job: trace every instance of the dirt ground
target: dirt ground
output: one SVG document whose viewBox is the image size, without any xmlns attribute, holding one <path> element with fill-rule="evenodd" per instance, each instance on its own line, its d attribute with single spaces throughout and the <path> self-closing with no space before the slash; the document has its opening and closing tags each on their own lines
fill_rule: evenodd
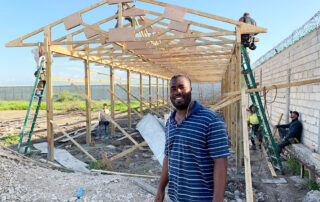
<svg viewBox="0 0 320 202">
<path fill-rule="evenodd" d="M 87 192 L 87 200 L 120 201 L 152 201 L 155 193 L 148 192 L 140 187 L 140 189 L 130 184 L 133 178 L 127 178 L 119 176 L 94 176 L 77 172 L 72 174 L 58 171 L 49 171 L 31 166 L 36 171 L 30 171 L 37 173 L 37 168 L 44 172 L 49 172 L 51 176 L 56 176 L 57 180 L 50 180 L 50 186 L 61 186 L 67 189 L 67 184 L 74 183 L 73 190 L 66 191 L 59 193 L 60 187 L 55 191 L 50 191 L 50 195 L 41 195 L 38 201 L 46 201 L 52 199 L 59 201 L 70 201 L 77 187 L 84 183 L 91 192 Z M 296 176 L 292 176 L 289 171 L 285 169 L 285 174 L 278 173 L 278 178 L 283 178 L 288 182 L 283 184 L 277 183 L 266 184 L 262 183 L 262 179 L 272 179 L 271 174 L 267 166 L 265 158 L 260 150 L 251 151 L 252 180 L 256 201 L 278 201 L 289 202 L 302 201 L 309 190 L 306 185 L 307 181 Z M 149 148 L 146 146 L 129 154 L 130 158 L 130 163 L 126 169 L 125 156 L 119 159 L 111 162 L 114 171 L 137 174 L 152 175 L 160 175 L 161 171 L 161 167 Z M 95 142 L 94 146 L 85 145 L 85 135 L 75 139 L 80 144 L 96 159 L 102 159 L 102 153 L 107 152 L 109 158 L 133 146 L 129 139 L 118 140 L 124 136 L 118 129 L 112 139 L 95 139 L 95 129 L 92 133 L 92 137 Z M 237 171 L 235 167 L 235 158 L 233 153 L 229 158 L 228 179 L 225 197 L 225 201 L 245 201 L 245 178 L 243 168 Z M 85 112 L 77 111 L 54 111 L 54 121 L 65 129 L 71 135 L 77 132 L 81 132 L 85 131 Z M 26 111 L 1 111 L 0 116 L 0 138 L 12 134 L 19 135 L 21 128 L 23 124 Z M 31 144 L 38 143 L 46 141 L 46 122 L 45 111 L 41 111 L 37 123 Z M 139 117 L 133 116 L 132 130 L 127 128 L 127 113 L 116 113 L 116 121 L 130 134 L 134 133 L 133 138 L 138 142 L 144 141 L 138 132 L 134 129 Z M 67 149 L 74 157 L 86 163 L 90 164 L 90 159 L 74 145 L 70 142 L 62 143 L 56 140 L 55 147 Z M 116 194 L 118 198 L 115 197 L 111 200 L 103 200 L 114 196 L 99 193 L 108 187 L 100 183 L 95 188 L 94 183 L 107 180 L 111 181 L 117 179 L 125 184 L 118 183 L 118 185 L 112 188 Z M 158 179 L 148 180 L 143 181 L 155 191 L 158 183 Z M 44 154 L 34 153 L 29 157 L 37 161 L 46 157 Z M 77 182 L 76 178 L 81 178 L 84 174 L 88 182 Z M 92 112 L 93 124 L 97 122 L 97 112 Z M 14 170 L 12 177 L 18 179 L 20 171 Z M 46 187 L 46 182 L 44 173 L 41 177 L 42 186 Z M 15 167 L 21 165 L 20 161 L 9 162 L 9 167 L 13 163 Z M 128 181 L 128 187 L 134 187 L 124 192 L 118 189 L 126 189 L 125 181 Z M 28 186 L 33 187 L 37 184 L 34 180 L 30 179 Z M 7 197 L 1 188 L 0 183 L 0 201 L 2 201 L 1 197 Z M 135 197 L 135 193 L 147 196 L 144 200 L 138 197 Z M 1 172 L 11 172 L 9 168 L 1 168 Z M 9 149 L 16 150 L 17 145 L 10 145 Z M 61 136 L 61 132 L 56 132 L 55 137 Z M 25 195 L 26 199 L 30 200 L 30 195 Z M 124 199 L 122 195 L 130 196 Z M 97 191 L 97 198 L 93 197 Z M 3 164 L 6 159 L 1 159 Z M 68 183 L 64 185 L 66 178 Z M 38 191 L 44 191 L 40 187 Z M 20 200 L 24 198 L 16 198 Z"/>
</svg>

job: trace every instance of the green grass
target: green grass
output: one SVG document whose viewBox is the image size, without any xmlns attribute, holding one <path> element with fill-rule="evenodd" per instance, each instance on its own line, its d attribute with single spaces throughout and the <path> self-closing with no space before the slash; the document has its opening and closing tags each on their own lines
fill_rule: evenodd
<svg viewBox="0 0 320 202">
<path fill-rule="evenodd" d="M 92 169 L 102 170 L 106 170 L 106 166 L 105 165 L 101 160 L 96 160 L 98 161 L 94 161 L 89 164 L 89 168 Z"/>
<path fill-rule="evenodd" d="M 308 188 L 312 190 L 318 190 L 319 192 L 320 188 L 320 185 L 317 183 L 313 181 L 311 181 L 309 180 L 307 184 Z"/>
<path fill-rule="evenodd" d="M 58 101 L 54 101 L 53 104 L 53 110 L 85 110 L 86 106 L 85 101 L 83 100 L 75 100 L 73 101 L 62 101 L 64 102 Z M 29 101 L 0 101 L 0 110 L 27 110 L 29 105 Z M 127 111 L 127 106 L 123 104 L 120 102 L 115 102 L 115 111 L 120 111 L 124 112 Z M 108 104 L 108 109 L 111 110 L 110 101 L 106 100 L 101 100 L 99 101 L 94 101 L 96 104 L 102 108 L 103 104 L 106 103 Z M 130 101 L 131 108 L 138 108 L 140 105 L 138 101 L 132 101 L 131 103 Z M 42 101 L 40 108 L 40 110 L 45 110 L 46 108 L 46 103 Z M 91 105 L 91 110 L 93 111 L 97 111 L 97 109 L 93 106 L 95 105 Z M 32 108 L 32 109 L 36 109 L 36 103 L 38 102 L 34 102 Z"/>
<path fill-rule="evenodd" d="M 0 138 L 0 144 L 6 146 L 8 146 L 12 144 L 17 144 L 19 141 L 19 137 L 20 139 L 19 135 L 11 135 L 7 136 Z"/>
<path fill-rule="evenodd" d="M 293 158 L 289 158 L 287 161 L 288 168 L 293 174 L 300 175 L 301 173 L 301 166 L 300 162 Z M 304 176 L 307 178 L 309 177 L 309 173 L 306 169 L 304 172 Z"/>
</svg>

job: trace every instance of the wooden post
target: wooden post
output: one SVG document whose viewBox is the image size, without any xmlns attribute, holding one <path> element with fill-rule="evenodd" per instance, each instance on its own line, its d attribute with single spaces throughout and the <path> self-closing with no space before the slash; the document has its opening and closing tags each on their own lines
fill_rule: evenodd
<svg viewBox="0 0 320 202">
<path fill-rule="evenodd" d="M 143 93 L 142 78 L 142 73 L 139 73 L 139 88 L 140 100 L 143 100 Z M 140 113 L 143 117 L 143 106 L 141 101 L 140 104 Z"/>
<path fill-rule="evenodd" d="M 54 139 L 53 126 L 51 122 L 52 120 L 53 122 L 53 99 L 52 78 L 52 53 L 50 49 L 51 39 L 51 27 L 47 26 L 44 31 L 44 48 L 46 60 L 46 101 L 47 121 L 47 136 L 49 152 L 48 156 L 48 160 L 52 161 L 54 157 Z"/>
<path fill-rule="evenodd" d="M 118 28 L 122 28 L 122 3 L 118 3 Z"/>
<path fill-rule="evenodd" d="M 242 122 L 246 121 L 246 117 L 241 116 L 241 106 L 239 101 L 235 106 L 235 114 L 236 112 L 235 121 L 235 131 L 234 131 L 236 135 L 236 164 L 237 169 L 241 169 L 239 168 L 242 167 L 243 158 L 243 147 L 241 146 L 243 141 L 242 130 L 243 125 Z M 235 90 L 245 89 L 245 85 L 242 81 L 244 80 L 241 74 L 241 37 L 239 27 L 236 27 L 236 42 L 237 42 L 235 47 L 235 72 L 235 88 L 232 89 Z M 245 100 L 241 101 L 245 103 Z"/>
<path fill-rule="evenodd" d="M 127 70 L 127 91 L 128 91 L 127 95 L 128 111 L 128 128 L 131 128 L 132 126 L 131 116 L 131 112 L 130 97 L 130 93 L 129 95 L 130 91 L 130 70 Z"/>
<path fill-rule="evenodd" d="M 158 114 L 159 112 L 159 80 L 157 76 L 156 79 L 156 100 L 157 104 L 156 102 L 157 109 Z"/>
<path fill-rule="evenodd" d="M 165 102 L 165 88 L 164 81 L 166 80 L 162 79 L 162 102 L 164 106 Z"/>
<path fill-rule="evenodd" d="M 151 99 L 152 95 L 152 82 L 151 75 L 149 75 L 149 108 L 152 108 L 151 103 L 152 105 L 152 97 Z"/>
<path fill-rule="evenodd" d="M 114 93 L 114 73 L 113 62 L 112 65 L 110 67 L 110 89 L 112 93 L 110 93 L 111 105 L 111 117 L 114 121 L 115 117 L 115 110 Z M 115 131 L 115 127 L 114 124 L 110 123 L 111 125 L 111 136 L 114 136 Z"/>
<path fill-rule="evenodd" d="M 246 118 L 246 101 L 245 103 L 246 97 L 245 93 L 245 89 L 244 87 L 241 91 L 241 96 L 242 112 L 243 138 L 244 156 L 245 172 L 246 192 L 246 201 L 249 202 L 253 202 L 252 182 L 251 175 L 250 155 L 249 147 L 248 143 L 249 141 L 247 123 L 245 116 Z"/>
<path fill-rule="evenodd" d="M 91 104 L 90 104 L 87 99 L 85 102 L 86 102 L 86 144 L 90 144 L 91 142 Z M 88 97 L 91 98 L 90 85 L 90 73 L 89 60 L 87 59 L 84 60 L 85 72 L 85 92 Z M 85 47 L 88 48 L 88 46 Z"/>
<path fill-rule="evenodd" d="M 169 80 L 167 80 L 167 101 L 168 105 L 170 102 L 169 98 L 170 98 L 169 94 L 170 90 L 169 89 L 170 87 Z"/>
</svg>

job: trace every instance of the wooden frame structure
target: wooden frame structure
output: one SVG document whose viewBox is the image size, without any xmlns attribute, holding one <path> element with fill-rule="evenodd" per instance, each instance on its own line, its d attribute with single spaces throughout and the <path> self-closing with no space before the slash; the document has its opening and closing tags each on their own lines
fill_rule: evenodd
<svg viewBox="0 0 320 202">
<path fill-rule="evenodd" d="M 241 98 L 240 94 L 225 96 L 230 92 L 243 90 L 244 86 L 241 78 L 240 67 L 241 53 L 240 46 L 241 34 L 251 34 L 266 33 L 267 29 L 211 14 L 152 0 L 137 0 L 142 6 L 148 4 L 157 7 L 161 7 L 164 11 L 160 13 L 129 6 L 134 0 L 102 0 L 102 1 L 7 43 L 7 47 L 41 46 L 46 55 L 47 60 L 46 69 L 46 76 L 47 88 L 46 92 L 47 112 L 47 134 L 50 147 L 49 161 L 53 159 L 54 137 L 53 132 L 52 81 L 85 82 L 85 92 L 82 92 L 73 85 L 86 99 L 87 131 L 86 140 L 88 144 L 92 141 L 90 132 L 91 118 L 90 105 L 95 105 L 90 98 L 90 81 L 109 83 L 111 88 L 106 90 L 111 95 L 111 134 L 117 126 L 134 144 L 130 152 L 146 144 L 145 142 L 139 144 L 126 133 L 114 120 L 114 98 L 120 99 L 115 92 L 116 85 L 127 93 L 128 119 L 128 126 L 131 127 L 131 112 L 138 114 L 135 110 L 130 108 L 130 101 L 132 97 L 140 102 L 140 117 L 144 108 L 148 108 L 154 113 L 159 115 L 159 105 L 169 103 L 168 93 L 169 89 L 169 79 L 176 74 L 187 74 L 193 82 L 199 83 L 204 82 L 209 83 L 220 82 L 222 86 L 222 99 L 216 109 L 224 107 L 224 116 L 231 139 L 231 144 L 237 155 L 237 166 L 241 165 L 242 124 L 241 117 Z M 52 78 L 52 54 L 58 57 L 68 57 L 73 60 L 83 60 L 85 69 L 85 79 Z M 107 5 L 116 6 L 118 13 L 91 24 L 86 23 L 82 16 L 89 12 L 93 12 L 99 7 Z M 130 76 L 134 73 L 139 74 L 139 96 L 133 95 L 130 90 L 132 85 Z M 148 83 L 149 93 L 147 103 L 143 99 L 143 75 L 148 76 Z M 90 63 L 95 65 L 109 68 L 109 74 L 90 71 Z M 52 34 L 57 26 L 64 24 L 66 32 L 52 40 Z M 127 78 L 117 78 L 114 74 L 115 69 L 126 70 Z M 109 77 L 109 81 L 90 78 L 90 74 L 96 74 Z M 117 19 L 118 28 L 112 28 L 104 26 L 107 22 Z M 43 33 L 43 41 L 29 42 L 31 37 Z M 152 95 L 152 77 L 156 79 L 156 99 Z M 109 159 L 105 156 L 107 163 L 122 156 L 127 155 L 128 151 Z M 230 29 L 213 26 L 216 22 L 226 24 Z M 124 24 L 123 17 L 131 18 L 132 23 Z M 206 23 L 196 22 L 200 18 L 206 19 Z M 151 108 L 156 101 L 156 112 Z M 126 88 L 119 85 L 125 84 Z"/>
</svg>

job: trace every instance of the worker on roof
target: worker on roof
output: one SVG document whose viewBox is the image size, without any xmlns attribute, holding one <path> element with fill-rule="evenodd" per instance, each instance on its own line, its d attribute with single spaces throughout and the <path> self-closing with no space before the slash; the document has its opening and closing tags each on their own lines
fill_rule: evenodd
<svg viewBox="0 0 320 202">
<path fill-rule="evenodd" d="M 246 49 L 247 53 L 249 53 L 249 52 L 248 48 L 252 50 L 254 50 L 256 49 L 255 42 L 254 44 L 255 40 L 254 34 L 242 34 L 241 37 L 241 43 Z M 241 22 L 247 23 L 252 25 L 256 26 L 256 21 L 252 18 L 250 17 L 250 13 L 247 12 L 243 14 L 243 16 L 238 20 Z"/>
<path fill-rule="evenodd" d="M 279 134 L 282 140 L 281 142 L 277 144 L 277 149 L 280 155 L 280 152 L 281 154 L 283 148 L 293 143 L 300 143 L 303 129 L 303 127 L 302 123 L 298 120 L 299 116 L 299 113 L 296 111 L 290 111 L 290 117 L 292 120 L 289 124 L 277 125 L 276 124 L 276 128 L 278 128 Z"/>
<path fill-rule="evenodd" d="M 260 127 L 258 119 L 257 114 L 255 111 L 254 105 L 251 105 L 249 108 L 251 114 L 248 117 L 247 123 L 250 130 L 250 138 L 252 143 L 252 147 L 250 147 L 254 150 L 256 150 L 255 139 L 255 137 L 258 138 L 259 144 L 259 149 L 261 149 L 262 141 L 262 137 L 261 127 Z"/>
<path fill-rule="evenodd" d="M 221 117 L 217 114 L 201 105 L 196 101 L 192 101 L 191 91 L 192 91 L 190 79 L 185 75 L 174 75 L 170 81 L 170 98 L 172 103 L 176 109 L 171 114 L 166 123 L 165 132 L 165 146 L 162 172 L 155 201 L 164 201 L 165 189 L 168 183 L 168 193 L 169 197 L 173 202 L 188 201 L 224 201 L 224 194 L 226 182 L 227 170 L 227 157 L 230 155 L 225 124 Z"/>
<path fill-rule="evenodd" d="M 42 95 L 41 93 L 44 87 L 45 81 L 45 65 L 46 65 L 44 61 L 43 65 L 42 70 L 40 73 L 39 80 L 38 82 L 36 91 L 34 96 L 37 98 L 38 97 L 42 97 Z M 36 78 L 40 69 L 40 59 L 43 54 L 40 44 L 39 43 L 38 48 L 36 48 L 31 51 L 34 55 L 34 59 L 37 65 L 36 68 L 37 68 L 35 72 L 34 71 L 34 75 Z"/>
<path fill-rule="evenodd" d="M 131 26 L 133 26 L 133 22 L 131 17 L 125 17 L 124 19 L 130 22 Z M 115 18 L 117 21 L 116 26 L 115 24 L 115 28 L 118 28 L 118 15 L 119 9 L 116 13 L 117 17 Z M 124 10 L 125 3 L 122 3 L 122 14 L 123 12 L 125 9 Z M 134 8 L 136 6 L 134 5 L 130 8 Z M 129 9 L 128 7 L 127 9 Z"/>
</svg>

